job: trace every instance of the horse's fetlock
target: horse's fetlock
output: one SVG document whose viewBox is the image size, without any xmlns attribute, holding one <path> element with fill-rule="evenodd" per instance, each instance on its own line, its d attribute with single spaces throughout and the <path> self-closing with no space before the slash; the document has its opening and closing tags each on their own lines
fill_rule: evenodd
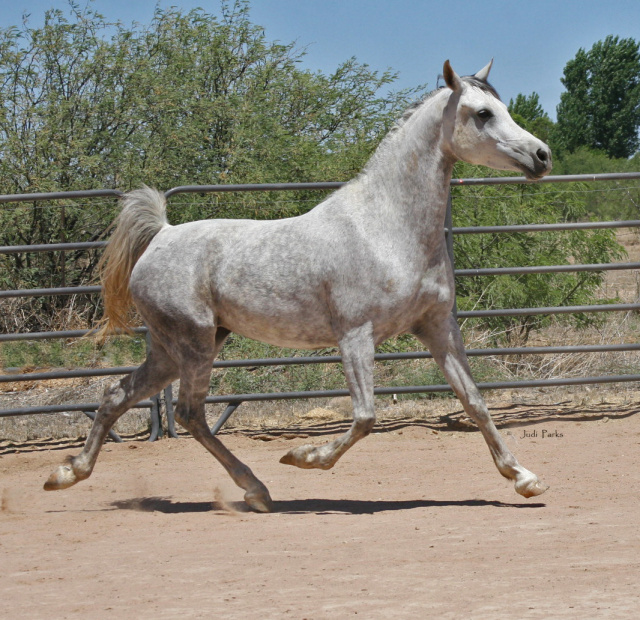
<svg viewBox="0 0 640 620">
<path fill-rule="evenodd" d="M 357 422 L 357 426 L 362 435 L 366 436 L 370 434 L 375 426 L 376 420 L 375 416 L 368 416 L 359 418 Z"/>
<path fill-rule="evenodd" d="M 505 478 L 511 480 L 516 480 L 519 474 L 519 470 L 522 469 L 516 459 L 511 453 L 506 454 L 496 455 L 494 459 L 497 468 L 500 474 Z"/>
<path fill-rule="evenodd" d="M 72 457 L 68 462 L 75 476 L 78 481 L 86 479 L 90 476 L 92 472 L 92 468 L 79 457 Z"/>
</svg>

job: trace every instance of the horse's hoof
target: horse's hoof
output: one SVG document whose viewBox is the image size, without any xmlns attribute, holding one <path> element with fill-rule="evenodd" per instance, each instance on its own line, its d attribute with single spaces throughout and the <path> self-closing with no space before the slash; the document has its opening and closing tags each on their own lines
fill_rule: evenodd
<svg viewBox="0 0 640 620">
<path fill-rule="evenodd" d="M 529 498 L 543 494 L 549 487 L 548 485 L 542 484 L 534 474 L 532 478 L 527 478 L 521 481 L 515 483 L 515 488 L 516 492 L 528 499 Z"/>
<path fill-rule="evenodd" d="M 282 464 L 297 466 L 297 463 L 294 457 L 294 450 L 291 450 L 281 457 L 279 461 Z"/>
<path fill-rule="evenodd" d="M 52 473 L 44 485 L 44 490 L 48 491 L 65 489 L 71 487 L 79 481 L 73 469 L 70 465 L 61 465 Z"/>
<path fill-rule="evenodd" d="M 273 502 L 266 488 L 264 492 L 248 492 L 244 494 L 244 499 L 247 505 L 254 511 L 262 513 L 269 513 L 273 511 Z"/>
<path fill-rule="evenodd" d="M 294 448 L 287 453 L 280 459 L 280 463 L 296 466 L 300 468 L 307 469 L 319 468 L 320 469 L 329 469 L 333 466 L 334 462 L 329 462 L 321 457 L 318 447 L 313 445 L 308 444 Z"/>
</svg>

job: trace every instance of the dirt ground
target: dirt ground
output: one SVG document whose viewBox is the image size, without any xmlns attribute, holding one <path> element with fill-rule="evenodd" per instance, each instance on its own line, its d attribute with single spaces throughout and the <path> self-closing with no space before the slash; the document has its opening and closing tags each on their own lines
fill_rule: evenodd
<svg viewBox="0 0 640 620">
<path fill-rule="evenodd" d="M 331 471 L 305 471 L 278 464 L 278 458 L 294 444 L 326 441 L 333 435 L 263 441 L 238 433 L 222 435 L 225 442 L 269 487 L 277 509 L 269 515 L 247 512 L 239 491 L 207 452 L 191 438 L 105 444 L 93 477 L 64 492 L 44 492 L 41 486 L 53 468 L 76 449 L 19 452 L 0 456 L 2 507 L 0 514 L 0 598 L 3 617 L 48 618 L 310 618 L 591 618 L 636 618 L 640 600 L 639 469 L 640 415 L 631 409 L 590 419 L 573 416 L 503 427 L 501 431 L 522 464 L 536 472 L 551 488 L 545 495 L 528 500 L 516 495 L 510 483 L 498 476 L 479 432 L 444 431 L 410 420 L 384 427 L 353 448 Z"/>
</svg>

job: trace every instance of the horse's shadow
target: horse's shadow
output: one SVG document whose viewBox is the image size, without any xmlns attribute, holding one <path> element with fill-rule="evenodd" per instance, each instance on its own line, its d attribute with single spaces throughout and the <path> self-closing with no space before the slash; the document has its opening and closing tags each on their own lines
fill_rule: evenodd
<svg viewBox="0 0 640 620">
<path fill-rule="evenodd" d="M 332 499 L 303 499 L 275 501 L 273 512 L 288 514 L 373 514 L 390 511 L 410 510 L 420 508 L 449 507 L 487 507 L 520 509 L 527 508 L 542 508 L 547 505 L 543 503 L 509 503 L 497 501 L 475 499 L 465 500 L 357 500 Z M 246 513 L 253 512 L 244 502 L 175 502 L 169 498 L 161 497 L 145 497 L 112 502 L 111 506 L 116 509 L 171 514 L 205 512 Z"/>
</svg>

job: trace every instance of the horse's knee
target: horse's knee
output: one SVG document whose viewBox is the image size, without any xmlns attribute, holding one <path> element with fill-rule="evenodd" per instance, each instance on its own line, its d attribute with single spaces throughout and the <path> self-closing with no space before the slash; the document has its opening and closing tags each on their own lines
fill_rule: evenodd
<svg viewBox="0 0 640 620">
<path fill-rule="evenodd" d="M 468 396 L 466 402 L 461 399 L 466 412 L 477 424 L 487 424 L 491 419 L 491 415 L 484 400 L 480 394 Z"/>
</svg>

